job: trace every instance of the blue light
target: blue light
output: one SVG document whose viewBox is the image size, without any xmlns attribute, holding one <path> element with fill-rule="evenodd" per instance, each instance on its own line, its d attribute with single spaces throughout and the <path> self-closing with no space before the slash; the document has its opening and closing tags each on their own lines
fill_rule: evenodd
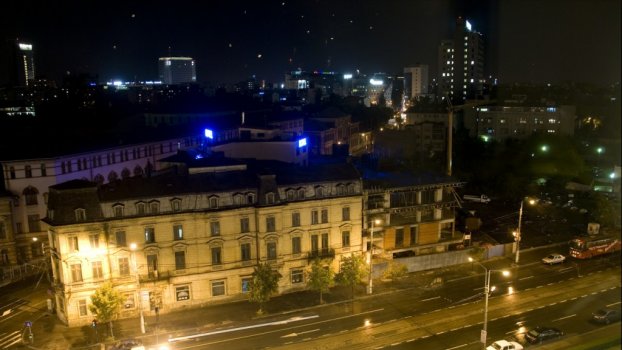
<svg viewBox="0 0 622 350">
<path fill-rule="evenodd" d="M 211 139 L 213 139 L 213 131 L 209 129 L 205 129 L 204 132 L 205 137 Z"/>
<path fill-rule="evenodd" d="M 303 139 L 298 140 L 298 147 L 301 148 L 307 145 L 307 138 L 303 138 Z"/>
<path fill-rule="evenodd" d="M 195 159 L 202 159 L 203 157 L 203 155 L 199 154 L 198 153 L 195 157 Z"/>
</svg>

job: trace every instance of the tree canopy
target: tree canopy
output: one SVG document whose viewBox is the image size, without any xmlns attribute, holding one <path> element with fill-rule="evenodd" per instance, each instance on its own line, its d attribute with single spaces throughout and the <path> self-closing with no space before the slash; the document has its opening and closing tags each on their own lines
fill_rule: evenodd
<svg viewBox="0 0 622 350">
<path fill-rule="evenodd" d="M 91 297 L 91 305 L 89 305 L 89 310 L 98 318 L 99 322 L 108 323 L 111 337 L 114 337 L 112 325 L 112 320 L 116 317 L 120 307 L 123 302 L 123 298 L 117 290 L 113 288 L 112 283 L 106 283 L 97 289 Z"/>
<path fill-rule="evenodd" d="M 323 304 L 323 293 L 327 293 L 330 289 L 333 284 L 334 273 L 330 266 L 330 265 L 324 267 L 320 259 L 315 259 L 307 272 L 307 286 L 312 290 L 319 292 L 320 300 L 320 304 Z"/>
<path fill-rule="evenodd" d="M 273 270 L 269 263 L 261 263 L 256 267 L 255 267 L 249 287 L 249 291 L 248 296 L 250 301 L 259 303 L 259 307 L 258 314 L 262 314 L 264 311 L 264 304 L 269 301 L 272 295 L 278 292 L 278 284 L 281 274 L 277 271 Z"/>
</svg>

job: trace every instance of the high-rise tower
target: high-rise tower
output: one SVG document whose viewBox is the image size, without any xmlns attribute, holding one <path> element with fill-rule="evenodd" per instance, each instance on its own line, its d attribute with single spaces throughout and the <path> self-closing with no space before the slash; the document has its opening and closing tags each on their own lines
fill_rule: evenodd
<svg viewBox="0 0 622 350">
<path fill-rule="evenodd" d="M 12 86 L 26 86 L 31 85 L 35 77 L 35 68 L 33 50 L 33 45 L 18 39 L 10 43 L 11 66 L 9 74 L 9 84 Z"/>
<path fill-rule="evenodd" d="M 158 62 L 159 74 L 159 78 L 164 84 L 192 83 L 196 82 L 196 70 L 195 61 L 189 57 L 160 57 Z"/>
<path fill-rule="evenodd" d="M 469 99 L 473 99 L 482 95 L 484 79 L 484 45 L 482 33 L 476 32 L 469 21 L 459 17 L 456 22 L 456 27 L 453 40 L 444 40 L 439 47 L 439 92 L 443 95 L 450 95 L 453 100 L 459 102 Z"/>
<path fill-rule="evenodd" d="M 404 92 L 407 98 L 416 98 L 420 96 L 424 96 L 428 94 L 428 88 L 429 80 L 428 73 L 429 69 L 428 65 L 421 64 L 417 64 L 411 67 L 404 67 Z"/>
</svg>

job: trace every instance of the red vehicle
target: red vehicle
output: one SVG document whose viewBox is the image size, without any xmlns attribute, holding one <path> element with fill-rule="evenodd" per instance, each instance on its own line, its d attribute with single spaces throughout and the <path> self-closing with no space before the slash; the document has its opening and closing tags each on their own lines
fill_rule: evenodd
<svg viewBox="0 0 622 350">
<path fill-rule="evenodd" d="M 620 237 L 609 236 L 595 235 L 593 236 L 583 237 L 572 239 L 570 242 L 570 256 L 580 259 L 587 259 L 592 257 L 615 252 L 620 251 L 622 247 Z"/>
</svg>

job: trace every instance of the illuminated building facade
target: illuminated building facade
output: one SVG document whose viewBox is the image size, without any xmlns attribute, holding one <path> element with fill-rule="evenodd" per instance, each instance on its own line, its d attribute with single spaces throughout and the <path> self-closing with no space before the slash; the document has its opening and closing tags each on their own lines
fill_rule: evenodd
<svg viewBox="0 0 622 350">
<path fill-rule="evenodd" d="M 408 67 L 404 68 L 404 92 L 405 96 L 409 99 L 416 98 L 420 96 L 424 96 L 428 94 L 429 76 L 429 65 L 418 64 L 412 67 Z"/>
<path fill-rule="evenodd" d="M 481 33 L 475 31 L 472 25 L 469 21 L 459 17 L 456 22 L 456 27 L 453 40 L 446 40 L 442 41 L 439 47 L 439 95 L 444 96 L 449 95 L 453 101 L 462 102 L 468 99 L 475 99 L 483 94 L 484 78 L 484 46 L 483 37 Z"/>
<path fill-rule="evenodd" d="M 306 289 L 305 270 L 316 257 L 337 271 L 342 257 L 361 253 L 362 185 L 359 172 L 350 164 L 328 164 L 309 168 L 283 164 L 255 162 L 233 168 L 230 164 L 204 166 L 203 159 L 188 165 L 188 173 L 164 175 L 150 178 L 129 179 L 99 186 L 89 181 L 75 180 L 51 187 L 46 221 L 49 225 L 57 316 L 69 326 L 87 324 L 94 318 L 88 309 L 92 293 L 105 282 L 111 281 L 126 299 L 119 317 L 135 317 L 142 310 L 148 316 L 173 310 L 212 303 L 245 299 L 253 269 L 260 263 L 268 263 L 282 275 L 279 284 L 279 293 Z"/>
<path fill-rule="evenodd" d="M 158 61 L 159 80 L 166 84 L 196 83 L 196 68 L 195 61 L 189 57 L 160 57 Z"/>
<path fill-rule="evenodd" d="M 9 43 L 9 47 L 11 63 L 11 68 L 9 74 L 9 84 L 12 86 L 20 86 L 25 87 L 33 84 L 35 77 L 35 69 L 33 45 L 29 43 L 18 39 Z"/>
</svg>

